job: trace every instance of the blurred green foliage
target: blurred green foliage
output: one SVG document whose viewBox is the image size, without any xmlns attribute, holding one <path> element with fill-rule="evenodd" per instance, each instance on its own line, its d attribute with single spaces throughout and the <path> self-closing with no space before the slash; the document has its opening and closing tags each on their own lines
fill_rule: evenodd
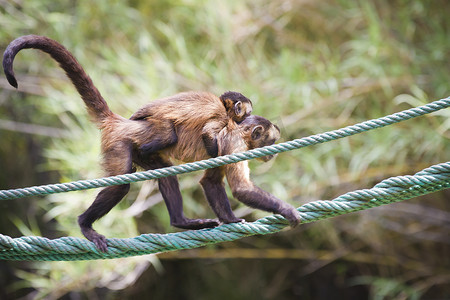
<svg viewBox="0 0 450 300">
<path fill-rule="evenodd" d="M 449 1 L 351 1 L 345 0 L 323 1 L 268 0 L 254 1 L 183 0 L 75 1 L 14 1 L 0 1 L 0 49 L 4 49 L 11 40 L 25 34 L 46 35 L 61 42 L 77 57 L 114 111 L 127 117 L 150 100 L 188 90 L 205 90 L 218 94 L 228 90 L 238 90 L 253 100 L 255 113 L 269 118 L 281 127 L 284 141 L 341 127 L 449 96 L 450 20 L 446 13 L 450 8 Z M 45 263 L 1 263 L 2 272 L 0 298 L 5 299 L 26 295 L 39 299 L 104 298 L 108 299 L 138 297 L 194 299 L 228 298 L 235 299 L 289 299 L 296 296 L 305 299 L 354 298 L 391 299 L 450 298 L 448 191 L 427 197 L 305 226 L 270 237 L 255 237 L 207 248 L 170 254 L 109 261 Z M 99 166 L 99 132 L 89 121 L 79 96 L 53 60 L 40 52 L 27 50 L 17 56 L 15 66 L 20 88 L 18 93 L 0 78 L 0 165 L 0 189 L 102 176 Z M 353 137 L 279 155 L 276 160 L 266 164 L 251 163 L 253 179 L 258 185 L 296 206 L 312 200 L 332 198 L 344 192 L 371 186 L 386 177 L 413 173 L 427 166 L 449 160 L 450 144 L 450 110 L 445 111 Z M 75 219 L 94 199 L 96 191 L 85 191 L 38 198 L 4 201 L 0 232 L 10 235 L 81 236 Z M 108 237 L 131 237 L 143 232 L 172 232 L 162 199 L 153 182 L 134 184 L 126 200 L 94 226 Z M 201 173 L 180 176 L 187 216 L 213 217 L 203 198 L 198 182 Z M 267 214 L 232 202 L 237 214 L 250 220 Z M 260 253 L 261 249 L 272 249 L 276 256 Z"/>
</svg>

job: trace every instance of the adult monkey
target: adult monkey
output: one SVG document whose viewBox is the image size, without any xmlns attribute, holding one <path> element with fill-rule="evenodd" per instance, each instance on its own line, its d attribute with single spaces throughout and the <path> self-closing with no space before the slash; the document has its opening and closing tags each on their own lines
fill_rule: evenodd
<svg viewBox="0 0 450 300">
<path fill-rule="evenodd" d="M 103 167 L 109 176 L 129 173 L 133 172 L 133 163 L 146 169 L 152 169 L 171 166 L 171 157 L 186 162 L 212 157 L 217 153 L 221 155 L 258 146 L 273 144 L 279 137 L 279 130 L 273 124 L 261 117 L 249 117 L 252 102 L 239 93 L 226 93 L 219 98 L 212 94 L 204 92 L 187 92 L 153 102 L 140 110 L 133 116 L 133 120 L 126 119 L 112 112 L 92 81 L 71 53 L 57 42 L 46 37 L 30 35 L 21 37 L 10 43 L 4 54 L 3 65 L 6 76 L 10 84 L 17 88 L 17 83 L 13 70 L 13 61 L 16 54 L 23 48 L 35 48 L 50 54 L 64 70 L 80 94 L 92 119 L 102 131 L 102 139 Z M 228 166 L 206 171 L 201 183 L 208 201 L 221 222 L 229 223 L 242 221 L 232 213 L 223 185 L 223 178 L 225 174 L 235 197 L 247 205 L 283 215 L 288 219 L 292 226 L 298 225 L 300 218 L 298 212 L 291 206 L 257 187 L 250 181 L 247 163 L 242 162 Z M 107 213 L 129 192 L 130 184 L 106 187 L 99 193 L 92 204 L 78 219 L 82 233 L 102 251 L 107 251 L 106 239 L 92 228 L 92 224 Z M 159 188 L 169 212 L 172 225 L 180 228 L 191 229 L 214 227 L 220 223 L 216 220 L 204 219 L 189 219 L 184 216 L 182 208 L 182 199 L 177 180 L 175 176 L 158 179 Z"/>
</svg>

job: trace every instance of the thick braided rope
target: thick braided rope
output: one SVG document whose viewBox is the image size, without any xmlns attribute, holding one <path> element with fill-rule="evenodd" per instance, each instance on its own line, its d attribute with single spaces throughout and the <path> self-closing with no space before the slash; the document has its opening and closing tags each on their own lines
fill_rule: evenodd
<svg viewBox="0 0 450 300">
<path fill-rule="evenodd" d="M 228 164 L 293 150 L 346 137 L 374 129 L 386 126 L 430 113 L 450 107 L 450 96 L 419 107 L 406 110 L 383 117 L 363 122 L 340 129 L 310 136 L 274 145 L 219 157 L 181 165 L 147 171 L 109 177 L 91 180 L 84 180 L 67 183 L 55 184 L 0 191 L 0 200 L 4 200 L 36 195 L 42 195 L 88 189 L 129 183 L 164 177 L 217 167 Z"/>
<path fill-rule="evenodd" d="M 103 253 L 98 251 L 92 242 L 74 237 L 65 237 L 52 240 L 41 237 L 28 237 L 12 238 L 0 234 L 0 259 L 7 260 L 54 261 L 63 261 L 108 259 L 156 253 L 160 252 L 194 248 L 216 243 L 235 240 L 246 236 L 271 234 L 280 231 L 289 224 L 280 214 L 263 218 L 251 223 L 236 223 L 223 225 L 216 228 L 165 234 L 144 234 L 137 237 L 125 239 L 108 239 L 108 253 Z M 302 223 L 307 223 L 352 212 L 401 201 L 445 189 L 450 187 L 450 162 L 445 162 L 425 169 L 411 176 L 398 176 L 384 180 L 370 189 L 357 190 L 342 195 L 330 201 L 316 201 L 308 203 L 298 208 L 302 218 Z"/>
</svg>

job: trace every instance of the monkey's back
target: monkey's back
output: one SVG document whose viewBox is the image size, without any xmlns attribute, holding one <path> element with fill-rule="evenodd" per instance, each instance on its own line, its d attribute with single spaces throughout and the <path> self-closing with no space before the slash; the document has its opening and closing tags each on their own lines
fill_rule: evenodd
<svg viewBox="0 0 450 300">
<path fill-rule="evenodd" d="M 226 111 L 224 106 L 219 98 L 213 94 L 206 92 L 184 92 L 172 96 L 155 100 L 145 105 L 130 117 L 131 120 L 139 120 L 152 118 L 157 119 L 162 119 L 171 120 L 177 123 L 190 123 L 194 120 L 206 120 L 211 118 L 215 118 L 226 115 Z"/>
<path fill-rule="evenodd" d="M 202 136 L 202 130 L 206 123 L 212 120 L 224 124 L 221 126 L 226 126 L 227 122 L 227 112 L 221 100 L 213 94 L 206 92 L 187 92 L 177 94 L 173 96 L 156 100 L 144 106 L 131 116 L 130 120 L 145 120 L 151 124 L 156 124 L 163 121 L 169 121 L 173 124 L 178 140 L 175 145 L 164 150 L 162 154 L 184 162 L 187 162 L 209 158 L 203 143 Z"/>
</svg>

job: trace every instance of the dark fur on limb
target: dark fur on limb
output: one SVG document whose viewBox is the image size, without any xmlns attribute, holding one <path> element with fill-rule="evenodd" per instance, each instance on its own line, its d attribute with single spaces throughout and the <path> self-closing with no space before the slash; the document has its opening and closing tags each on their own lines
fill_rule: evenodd
<svg viewBox="0 0 450 300">
<path fill-rule="evenodd" d="M 108 176 L 130 173 L 135 165 L 148 170 L 172 165 L 172 159 L 187 162 L 195 161 L 272 144 L 279 138 L 279 129 L 269 121 L 261 117 L 251 115 L 252 107 L 251 101 L 240 93 L 228 92 L 219 97 L 207 92 L 188 92 L 153 101 L 140 109 L 129 120 L 112 112 L 90 78 L 70 52 L 59 43 L 46 37 L 30 35 L 21 37 L 11 42 L 4 53 L 3 65 L 6 76 L 10 84 L 17 88 L 17 83 L 13 70 L 14 57 L 21 49 L 32 48 L 41 50 L 51 55 L 66 73 L 83 99 L 89 114 L 102 133 L 101 147 L 103 156 L 103 167 Z M 197 229 L 217 226 L 221 222 L 228 223 L 241 221 L 232 213 L 223 184 L 223 178 L 226 177 L 234 196 L 240 201 L 250 206 L 284 215 L 294 227 L 299 223 L 300 217 L 293 207 L 255 186 L 250 180 L 248 162 L 241 162 L 206 171 L 201 183 L 208 202 L 220 220 L 200 219 L 190 219 L 184 216 L 181 194 L 176 176 L 158 179 L 158 184 L 169 212 L 172 225 L 180 228 Z M 92 204 L 78 219 L 82 233 L 102 251 L 107 251 L 107 243 L 105 237 L 94 230 L 92 224 L 111 210 L 129 192 L 129 184 L 103 188 Z M 272 157 L 268 156 L 261 160 L 267 160 Z"/>
</svg>

